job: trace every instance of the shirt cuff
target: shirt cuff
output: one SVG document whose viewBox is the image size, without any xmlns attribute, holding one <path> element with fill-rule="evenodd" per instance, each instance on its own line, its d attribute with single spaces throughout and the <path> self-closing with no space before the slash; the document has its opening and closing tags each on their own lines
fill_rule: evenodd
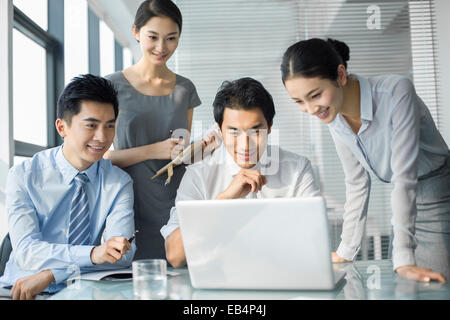
<svg viewBox="0 0 450 320">
<path fill-rule="evenodd" d="M 398 252 L 393 252 L 392 261 L 393 259 L 393 267 L 394 271 L 399 267 L 409 265 L 416 265 L 416 263 L 414 253 L 412 249 L 403 249 L 402 251 Z"/>
<path fill-rule="evenodd" d="M 347 246 L 341 241 L 341 242 L 337 250 L 336 251 L 337 254 L 342 258 L 349 261 L 353 261 L 355 258 L 359 250 L 359 247 L 355 249 L 353 249 Z"/>
<path fill-rule="evenodd" d="M 161 235 L 164 237 L 165 241 L 169 235 L 178 228 L 179 228 L 179 225 L 177 224 L 167 224 L 162 227 L 160 231 Z"/>
<path fill-rule="evenodd" d="M 52 269 L 49 271 L 51 271 L 55 280 L 54 283 L 57 285 L 68 279 L 74 272 L 76 270 L 64 269 Z"/>
<path fill-rule="evenodd" d="M 75 261 L 77 266 L 81 268 L 86 267 L 90 267 L 94 266 L 94 265 L 91 260 L 91 252 L 94 247 L 95 246 L 87 246 L 75 245 L 77 246 L 72 246 L 70 249 L 72 260 L 73 261 Z"/>
</svg>

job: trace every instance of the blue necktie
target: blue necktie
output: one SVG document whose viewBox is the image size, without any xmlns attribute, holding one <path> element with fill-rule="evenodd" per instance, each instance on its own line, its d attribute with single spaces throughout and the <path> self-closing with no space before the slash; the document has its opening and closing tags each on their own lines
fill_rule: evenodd
<svg viewBox="0 0 450 320">
<path fill-rule="evenodd" d="M 85 184 L 88 180 L 88 178 L 84 173 L 80 173 L 75 177 L 76 189 L 71 203 L 70 212 L 69 237 L 69 244 L 78 245 L 85 245 L 89 244 L 90 240 L 90 224 L 89 207 L 87 195 L 85 188 Z"/>
</svg>

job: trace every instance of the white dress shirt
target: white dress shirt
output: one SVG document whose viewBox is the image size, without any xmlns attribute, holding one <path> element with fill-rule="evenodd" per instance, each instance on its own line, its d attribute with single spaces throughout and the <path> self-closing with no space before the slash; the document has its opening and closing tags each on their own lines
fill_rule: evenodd
<svg viewBox="0 0 450 320">
<path fill-rule="evenodd" d="M 251 170 L 257 170 L 266 177 L 267 182 L 258 193 L 250 193 L 244 198 L 259 198 L 296 197 L 305 197 L 320 196 L 320 191 L 315 182 L 311 165 L 309 160 L 304 157 L 282 149 L 277 146 L 268 146 L 260 160 Z M 180 184 L 175 202 L 186 200 L 209 200 L 214 199 L 229 186 L 235 176 L 241 169 L 235 162 L 222 144 L 213 154 L 201 161 L 188 166 Z M 161 233 L 165 239 L 176 229 L 179 227 L 177 215 L 175 206 L 170 211 L 170 218 L 167 224 L 161 228 Z"/>
<path fill-rule="evenodd" d="M 416 204 L 416 187 L 418 178 L 442 166 L 448 154 L 448 147 L 436 127 L 427 107 L 416 93 L 412 81 L 406 77 L 394 75 L 386 75 L 368 78 L 357 77 L 360 85 L 361 127 L 358 133 L 354 133 L 343 117 L 339 115 L 328 125 L 345 172 L 346 199 L 342 240 L 337 252 L 344 259 L 353 260 L 358 252 L 365 227 L 370 189 L 370 172 L 382 181 L 395 183 L 391 196 L 391 203 L 393 216 L 391 221 L 394 233 L 393 248 L 393 259 L 394 269 L 403 265 L 415 265 L 414 250 L 417 243 L 414 234 L 414 228 L 417 211 Z"/>
</svg>

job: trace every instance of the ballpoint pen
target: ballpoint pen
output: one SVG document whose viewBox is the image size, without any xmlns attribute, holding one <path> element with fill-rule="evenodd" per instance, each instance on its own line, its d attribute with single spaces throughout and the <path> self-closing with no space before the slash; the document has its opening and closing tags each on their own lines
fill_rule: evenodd
<svg viewBox="0 0 450 320">
<path fill-rule="evenodd" d="M 137 232 L 138 234 L 139 230 L 136 230 L 134 234 L 128 239 L 128 242 L 131 244 L 134 239 L 135 239 L 136 235 Z"/>
</svg>

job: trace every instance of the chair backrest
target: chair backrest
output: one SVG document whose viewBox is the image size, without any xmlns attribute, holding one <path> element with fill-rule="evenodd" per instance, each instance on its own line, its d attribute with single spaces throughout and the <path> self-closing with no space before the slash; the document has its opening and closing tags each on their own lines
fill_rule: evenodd
<svg viewBox="0 0 450 320">
<path fill-rule="evenodd" d="M 10 256 L 12 249 L 9 233 L 8 233 L 3 240 L 0 249 L 0 277 L 3 276 L 5 268 Z"/>
</svg>

